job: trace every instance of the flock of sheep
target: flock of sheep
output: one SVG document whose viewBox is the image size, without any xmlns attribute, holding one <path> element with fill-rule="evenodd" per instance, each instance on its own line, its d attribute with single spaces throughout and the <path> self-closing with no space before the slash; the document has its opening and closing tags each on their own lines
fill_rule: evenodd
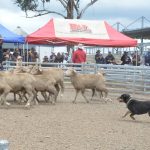
<svg viewBox="0 0 150 150">
<path fill-rule="evenodd" d="M 1 104 L 9 105 L 11 104 L 6 101 L 7 96 L 10 92 L 14 93 L 14 97 L 16 100 L 16 94 L 20 95 L 19 96 L 19 101 L 25 100 L 26 102 L 25 108 L 26 107 L 30 107 L 32 100 L 35 104 L 39 104 L 38 103 L 37 93 L 40 91 L 46 102 L 50 101 L 52 104 L 56 104 L 57 97 L 60 91 L 61 91 L 63 95 L 64 89 L 64 75 L 71 78 L 71 83 L 72 83 L 75 89 L 76 93 L 73 103 L 74 102 L 75 104 L 77 96 L 80 90 L 87 103 L 88 102 L 89 102 L 85 95 L 85 89 L 91 89 L 92 91 L 92 95 L 91 100 L 94 95 L 95 91 L 96 91 L 101 95 L 99 96 L 103 96 L 104 100 L 107 100 L 106 96 L 107 98 L 108 91 L 105 84 L 105 80 L 103 72 L 100 72 L 96 74 L 81 74 L 77 73 L 74 69 L 69 69 L 65 71 L 60 68 L 56 68 L 42 69 L 38 66 L 29 66 L 25 67 L 21 67 L 8 71 L 0 72 L 0 78 L 1 82 L 0 86 L 1 100 Z M 104 95 L 105 93 L 105 99 L 104 97 L 103 93 Z"/>
</svg>

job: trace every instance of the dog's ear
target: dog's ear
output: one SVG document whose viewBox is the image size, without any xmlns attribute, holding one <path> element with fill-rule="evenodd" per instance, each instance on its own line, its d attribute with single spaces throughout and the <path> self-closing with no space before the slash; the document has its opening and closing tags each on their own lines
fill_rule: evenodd
<svg viewBox="0 0 150 150">
<path fill-rule="evenodd" d="M 122 100 L 123 99 L 125 103 L 127 103 L 131 97 L 129 94 L 123 94 L 122 96 Z"/>
<path fill-rule="evenodd" d="M 129 94 L 125 94 L 126 99 L 130 99 L 131 96 Z"/>
<path fill-rule="evenodd" d="M 124 102 L 127 103 L 130 98 L 130 95 L 128 94 L 122 94 L 119 98 L 120 102 Z"/>
</svg>

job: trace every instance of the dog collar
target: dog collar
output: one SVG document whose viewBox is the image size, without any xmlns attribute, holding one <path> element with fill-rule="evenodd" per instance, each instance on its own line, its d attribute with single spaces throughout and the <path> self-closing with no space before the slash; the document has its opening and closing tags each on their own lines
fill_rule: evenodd
<svg viewBox="0 0 150 150">
<path fill-rule="evenodd" d="M 128 106 L 129 102 L 133 99 L 130 97 L 129 101 L 127 103 Z"/>
</svg>

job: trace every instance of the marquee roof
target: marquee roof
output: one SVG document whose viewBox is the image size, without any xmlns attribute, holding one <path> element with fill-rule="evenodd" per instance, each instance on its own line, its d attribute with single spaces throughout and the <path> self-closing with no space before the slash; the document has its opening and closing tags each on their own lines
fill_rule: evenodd
<svg viewBox="0 0 150 150">
<path fill-rule="evenodd" d="M 81 43 L 85 45 L 94 46 L 94 45 L 98 46 L 115 47 L 129 47 L 136 46 L 137 44 L 137 40 L 131 38 L 119 32 L 113 28 L 105 21 L 91 20 L 63 19 L 51 19 L 49 22 L 42 27 L 36 31 L 28 35 L 26 39 L 28 43 L 36 44 L 40 44 L 61 45 L 65 45 L 69 44 L 72 45 L 76 44 Z"/>
<path fill-rule="evenodd" d="M 16 34 L 12 32 L 6 28 L 2 25 L 0 23 L 0 35 L 2 36 L 4 44 L 5 43 L 24 43 L 25 42 L 25 38 L 22 36 Z"/>
</svg>

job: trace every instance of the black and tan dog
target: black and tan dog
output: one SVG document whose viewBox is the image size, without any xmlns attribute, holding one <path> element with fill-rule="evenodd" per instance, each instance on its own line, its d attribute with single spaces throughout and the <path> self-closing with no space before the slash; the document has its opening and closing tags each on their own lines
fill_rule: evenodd
<svg viewBox="0 0 150 150">
<path fill-rule="evenodd" d="M 127 103 L 126 104 L 128 109 L 129 109 L 125 114 L 123 117 L 123 118 L 127 116 L 129 113 L 130 115 L 130 117 L 134 120 L 135 120 L 134 115 L 139 115 L 148 113 L 149 117 L 150 115 L 150 101 L 139 101 L 132 98 L 131 97 L 129 94 L 123 94 L 117 99 L 121 102 Z"/>
</svg>

